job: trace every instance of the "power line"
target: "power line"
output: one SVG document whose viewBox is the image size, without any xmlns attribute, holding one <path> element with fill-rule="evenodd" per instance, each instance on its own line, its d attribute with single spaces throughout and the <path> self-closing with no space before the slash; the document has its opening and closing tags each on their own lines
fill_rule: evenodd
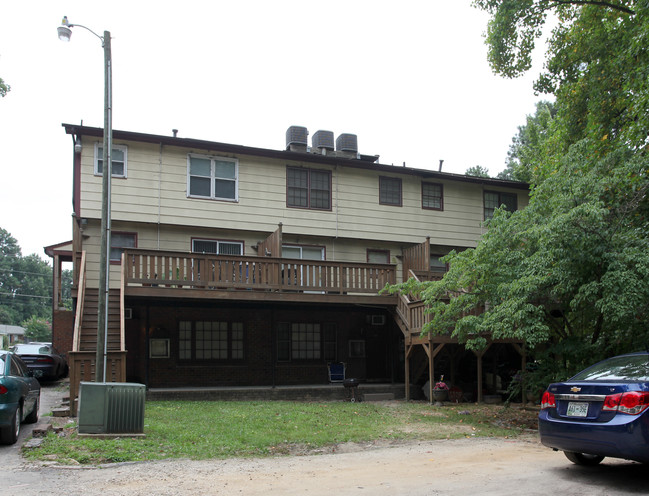
<svg viewBox="0 0 649 496">
<path fill-rule="evenodd" d="M 21 274 L 37 276 L 52 278 L 52 273 L 46 274 L 34 272 L 21 271 L 9 269 L 0 269 L 0 272 L 9 272 L 13 274 Z"/>
<path fill-rule="evenodd" d="M 51 296 L 30 295 L 18 293 L 15 294 L 7 292 L 0 292 L 0 296 L 5 295 L 5 296 L 16 297 L 39 298 L 52 300 L 51 299 L 53 298 Z"/>
</svg>

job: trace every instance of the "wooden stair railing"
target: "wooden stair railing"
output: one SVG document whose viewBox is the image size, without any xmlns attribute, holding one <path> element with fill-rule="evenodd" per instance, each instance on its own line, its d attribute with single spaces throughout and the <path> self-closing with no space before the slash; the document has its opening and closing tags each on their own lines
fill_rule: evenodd
<svg viewBox="0 0 649 496">
<path fill-rule="evenodd" d="M 95 381 L 95 375 L 97 323 L 96 314 L 98 291 L 96 297 L 87 287 L 86 260 L 86 252 L 83 251 L 80 260 L 77 301 L 73 331 L 73 349 L 69 352 L 70 384 L 70 414 L 76 417 L 78 406 L 78 399 L 81 382 Z M 119 311 L 118 315 L 119 323 L 118 330 L 120 339 L 114 340 L 114 333 L 110 335 L 107 341 L 106 372 L 105 382 L 124 382 L 126 377 L 126 356 L 124 332 L 124 318 L 123 289 L 119 288 Z M 110 302 L 114 302 L 117 296 L 116 292 L 110 292 L 108 313 L 111 307 Z M 110 347 L 110 343 L 116 343 L 117 346 Z"/>
</svg>

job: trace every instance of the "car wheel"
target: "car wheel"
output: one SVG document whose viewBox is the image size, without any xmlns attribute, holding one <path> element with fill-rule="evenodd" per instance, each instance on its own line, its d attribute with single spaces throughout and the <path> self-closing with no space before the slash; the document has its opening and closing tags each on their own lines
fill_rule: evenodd
<svg viewBox="0 0 649 496">
<path fill-rule="evenodd" d="M 17 441 L 20 431 L 20 427 L 22 416 L 22 408 L 19 406 L 16 410 L 12 419 L 11 424 L 0 431 L 0 442 L 3 444 L 13 444 Z"/>
<path fill-rule="evenodd" d="M 37 422 L 39 417 L 38 415 L 39 409 L 39 401 L 40 400 L 36 399 L 33 409 L 30 413 L 25 419 L 25 423 L 32 424 Z"/>
<path fill-rule="evenodd" d="M 598 464 L 605 458 L 604 456 L 573 452 L 568 451 L 564 451 L 565 456 L 572 462 L 578 465 L 589 466 L 594 466 Z"/>
</svg>

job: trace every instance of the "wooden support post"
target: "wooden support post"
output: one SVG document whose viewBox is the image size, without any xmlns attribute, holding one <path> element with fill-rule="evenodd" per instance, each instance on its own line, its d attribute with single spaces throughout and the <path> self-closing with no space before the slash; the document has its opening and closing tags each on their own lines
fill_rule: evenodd
<svg viewBox="0 0 649 496">
<path fill-rule="evenodd" d="M 486 347 L 482 350 L 478 351 L 473 351 L 477 358 L 477 402 L 480 403 L 483 401 L 482 386 L 483 378 L 483 374 L 482 365 L 483 367 L 482 359 L 484 355 L 487 351 L 491 345 L 489 342 Z"/>
<path fill-rule="evenodd" d="M 405 397 L 406 401 L 410 401 L 410 365 L 409 361 L 412 353 L 413 346 L 410 342 L 409 338 L 405 343 Z"/>
</svg>

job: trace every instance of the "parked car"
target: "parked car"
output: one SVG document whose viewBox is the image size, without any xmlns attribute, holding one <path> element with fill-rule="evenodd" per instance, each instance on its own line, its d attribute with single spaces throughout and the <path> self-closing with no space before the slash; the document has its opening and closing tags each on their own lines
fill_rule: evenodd
<svg viewBox="0 0 649 496">
<path fill-rule="evenodd" d="M 44 379 L 55 380 L 66 376 L 68 372 L 68 366 L 65 357 L 58 352 L 50 343 L 29 343 L 25 344 L 17 344 L 10 349 L 21 358 L 37 379 Z"/>
<path fill-rule="evenodd" d="M 639 352 L 609 358 L 586 369 L 564 382 L 550 384 L 543 396 L 539 418 L 539 433 L 542 444 L 556 450 L 562 450 L 571 462 L 582 465 L 598 465 L 606 456 L 649 463 L 649 352 Z"/>
<path fill-rule="evenodd" d="M 29 423 L 37 423 L 41 388 L 39 382 L 33 376 L 19 356 L 4 350 L 0 350 L 0 444 L 12 444 L 17 441 L 22 422 Z"/>
</svg>

